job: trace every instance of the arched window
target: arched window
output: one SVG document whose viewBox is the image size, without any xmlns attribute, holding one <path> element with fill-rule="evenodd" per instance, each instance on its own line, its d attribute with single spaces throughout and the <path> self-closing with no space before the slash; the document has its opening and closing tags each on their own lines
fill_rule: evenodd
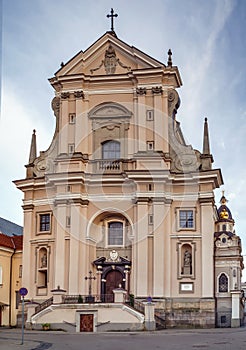
<svg viewBox="0 0 246 350">
<path fill-rule="evenodd" d="M 223 293 L 224 292 L 228 292 L 228 277 L 223 273 L 222 273 L 219 278 L 219 292 Z"/>
<path fill-rule="evenodd" d="M 105 159 L 119 159 L 120 157 L 120 142 L 112 140 L 108 141 L 107 141 L 103 143 L 102 144 L 102 158 Z"/>
<path fill-rule="evenodd" d="M 122 246 L 123 244 L 123 223 L 121 222 L 114 221 L 108 223 L 108 246 Z"/>
</svg>

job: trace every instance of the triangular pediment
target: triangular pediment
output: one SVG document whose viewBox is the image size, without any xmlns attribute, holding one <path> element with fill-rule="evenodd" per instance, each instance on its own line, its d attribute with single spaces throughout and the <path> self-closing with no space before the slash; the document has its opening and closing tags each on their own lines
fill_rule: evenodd
<svg viewBox="0 0 246 350">
<path fill-rule="evenodd" d="M 164 64 L 154 59 L 136 48 L 125 43 L 110 32 L 107 32 L 85 51 L 81 51 L 63 66 L 56 74 L 56 76 L 76 75 L 80 74 L 87 75 L 100 75 L 121 74 L 128 73 L 126 72 L 142 69 L 148 69 L 160 67 L 165 68 Z"/>
</svg>

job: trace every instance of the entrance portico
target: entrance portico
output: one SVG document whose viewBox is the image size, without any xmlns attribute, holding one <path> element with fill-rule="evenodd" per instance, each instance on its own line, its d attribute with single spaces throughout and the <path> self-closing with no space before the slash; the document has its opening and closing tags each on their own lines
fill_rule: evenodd
<svg viewBox="0 0 246 350">
<path fill-rule="evenodd" d="M 113 291 L 116 288 L 123 287 L 121 288 L 125 289 L 128 293 L 130 289 L 129 280 L 129 275 L 131 266 L 131 262 L 127 259 L 120 256 L 116 250 L 111 250 L 109 258 L 101 257 L 93 262 L 97 269 L 98 277 L 97 294 L 101 296 L 102 301 L 113 302 L 114 298 Z"/>
</svg>

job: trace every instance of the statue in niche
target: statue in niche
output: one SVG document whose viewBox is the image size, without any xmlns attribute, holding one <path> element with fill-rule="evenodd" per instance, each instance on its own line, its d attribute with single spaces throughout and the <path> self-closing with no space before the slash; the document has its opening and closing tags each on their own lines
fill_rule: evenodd
<svg viewBox="0 0 246 350">
<path fill-rule="evenodd" d="M 183 265 L 183 274 L 191 274 L 192 268 L 192 256 L 189 250 L 185 250 L 184 254 Z"/>
<path fill-rule="evenodd" d="M 41 268 L 43 268 L 47 267 L 47 255 L 48 254 L 44 253 L 41 258 Z"/>
</svg>

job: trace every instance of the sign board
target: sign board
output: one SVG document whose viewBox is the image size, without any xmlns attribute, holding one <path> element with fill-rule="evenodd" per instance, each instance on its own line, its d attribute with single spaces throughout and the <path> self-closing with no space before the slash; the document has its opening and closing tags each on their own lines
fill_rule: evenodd
<svg viewBox="0 0 246 350">
<path fill-rule="evenodd" d="M 23 297 L 27 295 L 28 294 L 28 290 L 24 287 L 23 287 L 19 289 L 19 294 Z"/>
</svg>

